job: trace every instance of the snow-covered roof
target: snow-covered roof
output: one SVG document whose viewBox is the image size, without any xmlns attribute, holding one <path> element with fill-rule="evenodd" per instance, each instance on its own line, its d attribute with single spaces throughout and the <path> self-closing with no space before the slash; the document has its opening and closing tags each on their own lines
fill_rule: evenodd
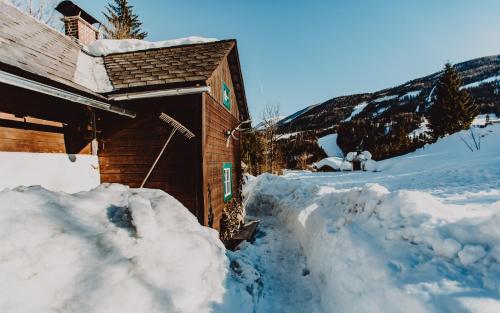
<svg viewBox="0 0 500 313">
<path fill-rule="evenodd" d="M 135 39 L 120 40 L 104 39 L 98 40 L 91 44 L 87 47 L 90 54 L 96 56 L 105 56 L 110 54 L 130 52 L 153 49 L 172 47 L 176 46 L 206 43 L 219 41 L 219 39 L 194 36 L 162 41 L 153 42 Z"/>
<path fill-rule="evenodd" d="M 349 171 L 353 169 L 352 163 L 343 159 L 344 158 L 334 157 L 329 157 L 324 159 L 323 159 L 318 162 L 313 164 L 313 168 L 314 167 L 318 169 L 321 169 L 325 167 L 328 167 L 334 170 L 338 171 L 343 170 L 343 171 L 347 170 Z"/>
</svg>

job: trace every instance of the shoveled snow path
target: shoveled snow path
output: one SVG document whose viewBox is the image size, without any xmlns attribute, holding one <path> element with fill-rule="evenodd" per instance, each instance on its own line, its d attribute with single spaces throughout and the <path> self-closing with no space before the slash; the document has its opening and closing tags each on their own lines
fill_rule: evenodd
<svg viewBox="0 0 500 313">
<path fill-rule="evenodd" d="M 274 216 L 259 216 L 260 223 L 255 242 L 251 244 L 247 243 L 236 253 L 252 262 L 254 267 L 260 274 L 262 283 L 260 294 L 256 300 L 255 312 L 264 313 L 291 313 L 296 312 L 321 313 L 319 294 L 309 274 L 305 257 L 299 242 L 291 232 L 286 229 L 285 225 Z"/>
</svg>

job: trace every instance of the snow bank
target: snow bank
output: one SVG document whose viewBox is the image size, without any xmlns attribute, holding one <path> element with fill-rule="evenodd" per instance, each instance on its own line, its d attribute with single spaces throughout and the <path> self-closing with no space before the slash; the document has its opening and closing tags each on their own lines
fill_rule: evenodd
<svg viewBox="0 0 500 313">
<path fill-rule="evenodd" d="M 91 191 L 72 195 L 51 192 L 39 186 L 0 191 L 0 311 L 5 312 L 191 312 L 227 312 L 252 312 L 252 297 L 233 278 L 236 274 L 229 272 L 229 261 L 216 231 L 200 226 L 194 216 L 174 198 L 160 190 L 132 189 L 118 184 L 105 184 Z"/>
<path fill-rule="evenodd" d="M 486 308 L 500 310 L 500 232 L 500 201 L 481 208 L 471 205 L 448 204 L 427 193 L 407 190 L 390 191 L 379 184 L 367 184 L 363 187 L 344 190 L 313 184 L 305 180 L 297 180 L 267 175 L 262 175 L 248 185 L 245 190 L 247 210 L 250 214 L 264 210 L 279 217 L 293 234 L 299 238 L 307 258 L 307 264 L 320 291 L 323 308 L 327 312 L 485 312 Z M 471 303 L 476 309 L 468 311 L 463 303 Z"/>
<path fill-rule="evenodd" d="M 115 53 L 120 53 L 159 48 L 171 47 L 175 46 L 184 45 L 204 43 L 219 41 L 218 39 L 212 38 L 207 38 L 195 36 L 188 37 L 163 41 L 152 42 L 134 39 L 120 40 L 104 39 L 95 41 L 88 46 L 89 53 L 95 56 L 103 56 Z"/>
<path fill-rule="evenodd" d="M 322 148 L 329 157 L 338 157 L 343 158 L 344 154 L 342 150 L 338 145 L 337 142 L 338 134 L 334 133 L 335 134 L 330 134 L 319 138 L 318 141 L 319 146 Z"/>
<path fill-rule="evenodd" d="M 73 155 L 49 153 L 0 152 L 0 190 L 4 188 L 14 188 L 21 185 L 25 186 L 40 185 L 48 189 L 56 191 L 62 191 L 70 193 L 89 190 L 96 187 L 100 184 L 99 162 L 97 156 L 87 155 Z"/>
</svg>

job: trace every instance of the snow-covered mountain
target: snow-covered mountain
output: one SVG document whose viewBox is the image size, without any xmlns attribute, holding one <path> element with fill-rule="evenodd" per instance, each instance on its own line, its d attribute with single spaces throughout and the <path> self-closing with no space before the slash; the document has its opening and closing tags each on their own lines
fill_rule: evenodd
<svg viewBox="0 0 500 313">
<path fill-rule="evenodd" d="M 309 130 L 332 132 L 334 127 L 344 121 L 363 118 L 370 118 L 375 121 L 380 119 L 387 118 L 400 113 L 411 113 L 422 116 L 430 106 L 434 86 L 441 72 L 436 73 L 410 81 L 399 86 L 370 93 L 350 95 L 333 98 L 322 103 L 307 107 L 279 121 L 280 131 L 284 133 Z M 463 87 L 468 89 L 483 113 L 495 113 L 500 116 L 500 55 L 496 55 L 474 59 L 454 65 L 462 77 Z"/>
</svg>

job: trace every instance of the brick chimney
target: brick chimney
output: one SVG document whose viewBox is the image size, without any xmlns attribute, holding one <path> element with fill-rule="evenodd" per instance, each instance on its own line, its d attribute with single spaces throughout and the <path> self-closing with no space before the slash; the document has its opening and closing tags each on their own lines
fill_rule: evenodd
<svg viewBox="0 0 500 313">
<path fill-rule="evenodd" d="M 77 40 L 81 45 L 88 45 L 95 41 L 99 38 L 99 30 L 93 24 L 101 24 L 97 20 L 78 6 L 71 1 L 62 1 L 55 9 L 62 14 L 66 35 Z"/>
</svg>

